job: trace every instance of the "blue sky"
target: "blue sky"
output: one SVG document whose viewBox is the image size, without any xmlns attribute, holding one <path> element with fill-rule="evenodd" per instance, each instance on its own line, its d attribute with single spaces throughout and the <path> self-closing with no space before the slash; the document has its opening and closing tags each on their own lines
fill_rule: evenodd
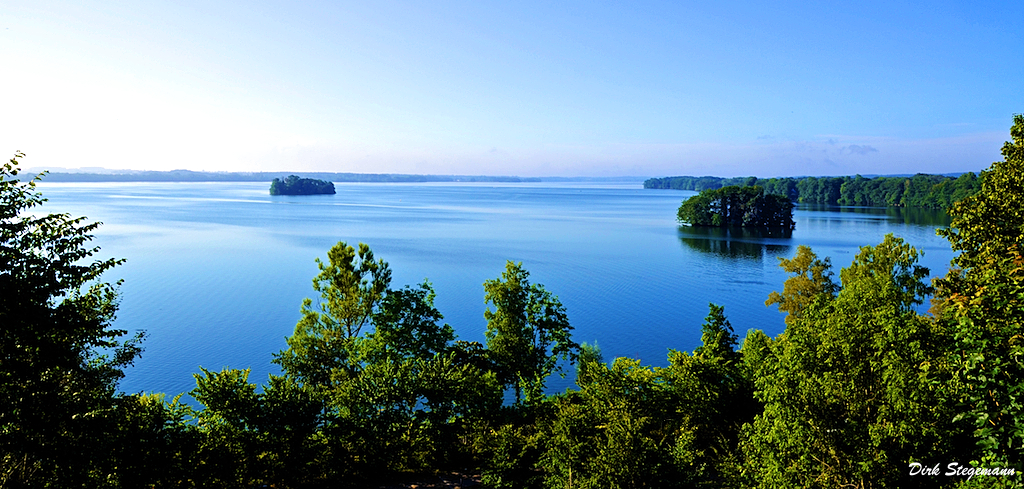
<svg viewBox="0 0 1024 489">
<path fill-rule="evenodd" d="M 0 8 L 0 61 L 7 70 L 0 83 L 6 115 L 0 121 L 0 151 L 25 151 L 25 166 L 248 171 L 328 171 L 546 176 L 819 175 L 977 171 L 997 159 L 1014 113 L 1024 112 L 1024 2 L 490 2 L 198 2 L 192 1 L 14 2 Z"/>
</svg>

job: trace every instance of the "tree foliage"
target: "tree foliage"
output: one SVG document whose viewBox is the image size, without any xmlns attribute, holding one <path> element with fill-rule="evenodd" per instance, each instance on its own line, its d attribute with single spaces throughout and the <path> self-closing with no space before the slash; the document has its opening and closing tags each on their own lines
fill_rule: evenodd
<svg viewBox="0 0 1024 489">
<path fill-rule="evenodd" d="M 335 457 L 348 460 L 348 475 L 363 476 L 376 472 L 450 464 L 465 457 L 466 445 L 458 440 L 474 429 L 473 420 L 483 417 L 501 402 L 495 374 L 481 368 L 465 350 L 454 344 L 454 332 L 434 305 L 435 292 L 427 281 L 416 287 L 390 288 L 391 271 L 386 262 L 375 259 L 367 244 L 359 244 L 359 251 L 341 241 L 328 252 L 328 262 L 317 261 L 320 271 L 312 284 L 321 297 L 316 305 L 308 298 L 302 304 L 303 317 L 296 326 L 295 334 L 287 339 L 289 348 L 275 356 L 289 381 L 311 390 L 323 404 L 318 417 Z"/>
<path fill-rule="evenodd" d="M 20 152 L 0 169 L 0 360 L 0 485 L 14 487 L 64 487 L 96 484 L 107 476 L 99 471 L 111 468 L 97 451 L 95 440 L 117 436 L 104 418 L 120 409 L 122 401 L 115 388 L 124 368 L 139 355 L 141 334 L 124 342 L 121 338 L 128 332 L 111 327 L 117 308 L 117 285 L 100 281 L 100 276 L 123 261 L 114 259 L 87 261 L 99 250 L 87 246 L 99 224 L 61 214 L 35 215 L 31 212 L 45 201 L 35 187 L 39 176 L 27 182 L 17 181 L 18 159 L 24 156 Z"/>
<path fill-rule="evenodd" d="M 760 468 L 755 476 L 764 487 L 884 487 L 934 483 L 926 480 L 904 479 L 906 472 L 894 470 L 922 457 L 945 454 L 955 431 L 950 413 L 941 409 L 941 395 L 930 380 L 929 367 L 939 365 L 948 346 L 946 337 L 931 319 L 918 315 L 914 308 L 931 289 L 922 282 L 928 271 L 916 264 L 919 252 L 891 234 L 880 245 L 862 248 L 852 265 L 841 272 L 841 288 L 834 297 L 820 293 L 787 323 L 786 332 L 770 345 L 767 359 L 762 359 L 755 380 L 757 398 L 764 403 L 764 411 L 745 432 L 744 450 L 753 465 Z M 812 257 L 808 249 L 803 259 Z"/>
<path fill-rule="evenodd" d="M 320 295 L 315 306 L 312 299 L 306 298 L 301 306 L 302 318 L 296 326 L 294 334 L 286 340 L 289 348 L 279 353 L 274 361 L 280 365 L 288 375 L 312 385 L 329 386 L 333 378 L 343 378 L 357 373 L 360 361 L 357 342 L 362 330 L 370 324 L 390 286 L 391 272 L 384 260 L 374 261 L 373 253 L 367 245 L 361 243 L 358 250 L 344 242 L 339 242 L 329 250 L 327 262 L 316 260 L 320 272 L 313 280 L 313 289 Z"/>
<path fill-rule="evenodd" d="M 767 306 L 778 304 L 779 311 L 787 313 L 786 323 L 790 324 L 799 319 L 803 310 L 819 297 L 832 299 L 838 290 L 838 286 L 832 281 L 831 262 L 830 258 L 818 259 L 809 246 L 799 245 L 796 256 L 791 259 L 779 257 L 780 267 L 792 276 L 785 281 L 782 294 L 773 290 L 764 304 Z"/>
<path fill-rule="evenodd" d="M 336 194 L 334 184 L 330 181 L 307 178 L 301 178 L 295 175 L 291 175 L 283 179 L 275 178 L 271 181 L 270 191 L 270 195 L 303 195 L 326 194 Z"/>
<path fill-rule="evenodd" d="M 1003 159 L 981 174 L 981 192 L 952 206 L 949 212 L 953 219 L 950 228 L 940 231 L 959 254 L 953 259 L 953 267 L 943 279 L 937 281 L 938 292 L 935 309 L 955 335 L 955 345 L 950 351 L 950 360 L 954 367 L 954 380 L 963 385 L 959 417 L 973 424 L 981 459 L 986 464 L 1020 467 L 1024 460 L 1024 353 L 1024 210 L 1024 116 L 1016 114 L 1011 132 L 1012 141 L 1006 142 L 1002 149 Z"/>
<path fill-rule="evenodd" d="M 619 358 L 607 366 L 597 347 L 585 346 L 581 352 L 577 380 L 580 390 L 555 397 L 553 419 L 545 428 L 546 449 L 538 465 L 546 472 L 546 487 L 614 487 L 618 488 L 720 486 L 739 483 L 739 460 L 733 456 L 741 427 L 752 419 L 759 408 L 752 395 L 752 386 L 745 374 L 741 353 L 736 348 L 738 339 L 725 316 L 722 307 L 713 304 L 703 326 L 702 343 L 693 353 L 670 351 L 668 368 L 643 367 L 636 359 Z"/>
<path fill-rule="evenodd" d="M 788 198 L 775 195 L 765 195 L 763 187 L 748 187 L 731 186 L 718 189 L 705 190 L 683 202 L 677 211 L 677 219 L 680 223 L 695 226 L 706 226 L 725 227 L 729 226 L 783 229 L 791 229 L 795 226 L 792 217 L 793 204 Z"/>
<path fill-rule="evenodd" d="M 528 282 L 529 273 L 520 264 L 509 261 L 500 279 L 487 280 L 484 284 L 485 302 L 494 305 L 493 312 L 489 307 L 484 314 L 487 324 L 486 332 L 488 356 L 494 363 L 501 384 L 515 389 L 517 401 L 521 398 L 523 388 L 532 385 L 534 389 L 542 388 L 545 378 L 555 372 L 560 372 L 559 359 L 575 361 L 579 347 L 571 338 L 572 328 L 562 304 L 541 285 Z"/>
<path fill-rule="evenodd" d="M 644 188 L 663 189 L 694 190 L 700 192 L 734 186 L 749 187 L 758 186 L 763 187 L 766 194 L 782 196 L 796 202 L 835 206 L 839 205 L 848 206 L 949 208 L 952 204 L 978 192 L 980 188 L 980 180 L 974 173 L 968 172 L 955 177 L 937 175 L 919 174 L 909 177 L 882 177 L 866 178 L 861 176 L 827 177 L 775 178 L 762 179 L 751 177 L 724 178 L 716 177 L 678 177 L 652 178 L 644 182 Z"/>
</svg>

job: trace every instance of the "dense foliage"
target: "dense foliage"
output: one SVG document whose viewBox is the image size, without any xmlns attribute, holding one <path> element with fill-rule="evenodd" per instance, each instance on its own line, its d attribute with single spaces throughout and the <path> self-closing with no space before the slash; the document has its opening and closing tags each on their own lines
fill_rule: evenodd
<svg viewBox="0 0 1024 489">
<path fill-rule="evenodd" d="M 1024 116 L 1016 115 L 1011 130 L 1012 141 L 1005 143 L 1002 149 L 1003 158 L 981 174 L 982 188 L 978 194 L 955 204 L 949 211 L 953 219 L 950 228 L 939 232 L 949 239 L 957 255 L 948 274 L 936 284 L 938 289 L 935 309 L 940 319 L 951 331 L 953 343 L 948 351 L 953 383 L 961 387 L 957 417 L 971 424 L 979 447 L 982 462 L 998 466 L 1024 467 L 1024 314 Z"/>
<path fill-rule="evenodd" d="M 306 178 L 301 178 L 295 175 L 291 175 L 283 179 L 275 178 L 271 181 L 270 192 L 271 195 L 304 195 L 327 194 L 337 194 L 333 183 L 329 181 Z"/>
<path fill-rule="evenodd" d="M 751 227 L 781 229 L 792 229 L 794 225 L 792 214 L 794 205 L 787 197 L 765 194 L 764 189 L 758 186 L 748 187 L 730 186 L 717 189 L 702 190 L 698 195 L 691 197 L 682 203 L 677 212 L 677 219 L 680 223 L 695 226 L 734 227 Z"/>
<path fill-rule="evenodd" d="M 734 186 L 750 187 L 755 186 L 763 187 L 766 194 L 784 196 L 795 202 L 829 205 L 870 206 L 883 207 L 887 206 L 910 207 L 945 208 L 978 192 L 981 180 L 973 173 L 967 172 L 956 178 L 938 175 L 918 174 L 911 177 L 882 177 L 866 178 L 861 176 L 778 178 L 761 179 L 754 177 L 721 178 L 717 177 L 671 177 L 647 179 L 644 183 L 644 189 L 669 189 L 702 191 Z"/>
<path fill-rule="evenodd" d="M 32 215 L 33 210 L 45 201 L 35 188 L 37 180 L 17 181 L 19 153 L 0 169 L 0 369 L 0 487 L 65 487 L 90 485 L 90 481 L 116 477 L 122 462 L 117 440 L 131 410 L 136 409 L 132 399 L 116 394 L 116 384 L 122 375 L 121 368 L 130 364 L 139 352 L 138 338 L 118 341 L 126 332 L 111 328 L 116 309 L 117 285 L 99 281 L 99 276 L 121 262 L 112 258 L 85 263 L 97 250 L 86 246 L 99 223 L 86 224 L 83 218 L 73 218 L 66 214 Z"/>
<path fill-rule="evenodd" d="M 606 362 L 597 345 L 576 345 L 566 308 L 517 263 L 509 262 L 500 277 L 484 282 L 487 344 L 459 341 L 436 307 L 430 283 L 393 288 L 390 267 L 366 246 L 334 245 L 312 283 L 317 296 L 302 302 L 302 316 L 284 350 L 273 357 L 283 372 L 257 385 L 245 370 L 200 371 L 191 394 L 199 408 L 153 395 L 117 394 L 119 371 L 139 353 L 137 342 L 110 327 L 116 307 L 116 286 L 98 281 L 118 261 L 84 263 L 96 250 L 84 247 L 96 226 L 61 214 L 38 217 L 25 212 L 43 203 L 32 182 L 16 182 L 16 158 L 0 170 L 0 317 L 3 327 L 0 345 L 0 487 L 380 487 L 398 479 L 422 481 L 439 473 L 476 473 L 487 488 L 843 487 L 1021 487 L 1024 416 L 1024 117 L 1017 116 L 1001 160 L 981 174 L 981 191 L 952 206 L 953 226 L 942 231 L 958 253 L 949 272 L 931 288 L 918 261 L 921 252 L 894 235 L 862 250 L 835 278 L 830 261 L 804 246 L 779 264 L 790 276 L 766 302 L 786 313 L 786 330 L 774 339 L 753 328 L 741 342 L 721 307 L 711 304 L 702 329 L 701 345 L 692 352 L 668 350 L 668 367 L 650 367 L 625 357 Z M 546 396 L 544 379 L 575 361 L 577 389 Z M 917 312 L 925 299 L 934 293 L 931 314 Z M 970 471 L 950 474 L 952 463 Z"/>
</svg>

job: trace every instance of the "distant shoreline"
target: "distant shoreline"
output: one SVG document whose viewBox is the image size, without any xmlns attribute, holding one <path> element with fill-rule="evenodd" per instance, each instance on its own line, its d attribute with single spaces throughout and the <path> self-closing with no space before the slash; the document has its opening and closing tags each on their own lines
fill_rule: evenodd
<svg viewBox="0 0 1024 489">
<path fill-rule="evenodd" d="M 42 181 L 49 182 L 269 182 L 276 178 L 284 178 L 293 174 L 305 178 L 324 180 L 339 183 L 357 182 L 368 183 L 416 183 L 439 182 L 485 182 L 508 183 L 551 182 L 617 182 L 624 181 L 641 183 L 647 178 L 630 176 L 618 177 L 528 177 L 506 176 L 387 174 L 314 172 L 201 172 L 186 170 L 173 170 L 171 171 L 134 171 L 94 173 L 53 171 L 48 173 Z M 31 169 L 18 176 L 23 180 L 31 179 L 43 169 Z"/>
</svg>

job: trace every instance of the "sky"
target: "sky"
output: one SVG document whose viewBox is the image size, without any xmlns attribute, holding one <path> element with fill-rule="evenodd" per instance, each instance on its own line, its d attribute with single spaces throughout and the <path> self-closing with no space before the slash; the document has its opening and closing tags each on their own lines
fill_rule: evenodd
<svg viewBox="0 0 1024 489">
<path fill-rule="evenodd" d="M 289 171 L 546 176 L 779 176 L 965 172 L 981 170 L 998 159 L 1014 114 L 1024 111 L 1024 1 L 833 2 L 739 1 L 608 2 L 598 1 L 337 1 L 277 2 L 4 0 L 0 5 L 0 102 L 0 155 L 23 151 L 25 167 L 219 171 Z"/>
</svg>

